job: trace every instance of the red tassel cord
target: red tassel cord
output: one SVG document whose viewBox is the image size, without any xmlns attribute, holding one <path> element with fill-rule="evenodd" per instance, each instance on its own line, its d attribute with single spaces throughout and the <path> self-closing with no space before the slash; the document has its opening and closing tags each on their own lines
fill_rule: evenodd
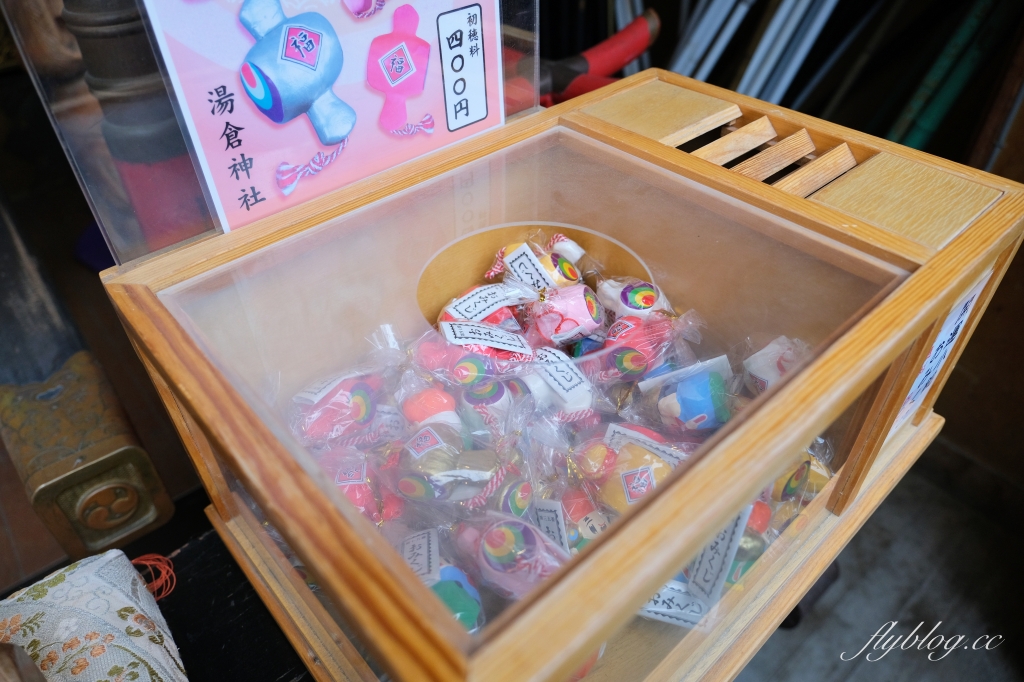
<svg viewBox="0 0 1024 682">
<path fill-rule="evenodd" d="M 390 131 L 392 134 L 400 136 L 412 136 L 419 132 L 423 132 L 427 134 L 433 134 L 435 125 L 432 115 L 428 113 L 421 120 L 418 124 L 407 124 L 402 128 Z"/>
<path fill-rule="evenodd" d="M 341 151 L 347 146 L 348 138 L 346 138 L 328 155 L 319 150 L 308 163 L 300 166 L 294 166 L 284 162 L 279 165 L 276 172 L 276 180 L 279 188 L 285 196 L 290 195 L 302 178 L 316 175 L 337 158 Z"/>
</svg>

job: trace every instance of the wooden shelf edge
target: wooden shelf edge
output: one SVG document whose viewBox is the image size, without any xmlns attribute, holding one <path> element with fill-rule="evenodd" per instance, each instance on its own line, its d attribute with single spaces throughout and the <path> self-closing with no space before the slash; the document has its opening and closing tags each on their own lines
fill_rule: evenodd
<svg viewBox="0 0 1024 682">
<path fill-rule="evenodd" d="M 703 682 L 733 680 L 739 673 L 902 478 L 943 427 L 944 418 L 932 413 L 918 426 L 905 425 L 885 443 L 866 479 L 860 493 L 841 517 L 822 510 L 822 519 L 800 543 L 794 544 L 773 566 L 772 579 L 751 598 L 754 603 L 733 609 L 716 624 L 713 636 L 705 639 L 700 646 L 692 648 L 685 637 L 646 678 L 644 682 Z"/>
<path fill-rule="evenodd" d="M 358 655 L 352 660 L 336 642 L 332 641 L 330 633 L 317 631 L 320 620 L 311 610 L 305 600 L 295 593 L 293 582 L 276 563 L 263 557 L 255 539 L 248 537 L 238 518 L 224 521 L 212 505 L 205 510 L 214 528 L 292 646 L 317 682 L 365 682 L 369 679 L 377 679 Z"/>
</svg>

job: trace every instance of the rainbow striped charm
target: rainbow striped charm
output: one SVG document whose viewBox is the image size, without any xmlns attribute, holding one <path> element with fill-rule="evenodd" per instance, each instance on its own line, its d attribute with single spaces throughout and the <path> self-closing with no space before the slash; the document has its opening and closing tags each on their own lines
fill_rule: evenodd
<svg viewBox="0 0 1024 682">
<path fill-rule="evenodd" d="M 493 366 L 489 358 L 481 355 L 472 354 L 464 357 L 454 366 L 452 373 L 456 381 L 462 386 L 467 387 L 476 386 L 490 379 L 494 373 Z"/>
<path fill-rule="evenodd" d="M 577 282 L 580 278 L 579 272 L 571 262 L 558 253 L 551 253 L 551 262 L 555 273 L 567 280 L 573 282 Z"/>
<path fill-rule="evenodd" d="M 658 297 L 658 293 L 652 284 L 641 281 L 637 281 L 624 287 L 621 292 L 620 297 L 623 304 L 629 308 L 636 310 L 648 310 L 654 306 Z"/>
<path fill-rule="evenodd" d="M 529 508 L 532 498 L 532 488 L 529 482 L 525 481 L 519 481 L 508 486 L 501 497 L 500 510 L 520 518 L 525 515 Z"/>
</svg>

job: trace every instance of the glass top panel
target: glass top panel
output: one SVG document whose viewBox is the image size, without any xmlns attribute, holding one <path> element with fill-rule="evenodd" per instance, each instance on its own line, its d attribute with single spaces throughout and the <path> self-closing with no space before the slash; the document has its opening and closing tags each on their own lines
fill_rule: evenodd
<svg viewBox="0 0 1024 682">
<path fill-rule="evenodd" d="M 219 369 L 313 475 L 326 476 L 369 518 L 470 630 L 476 631 L 575 555 L 639 498 L 658 489 L 675 466 L 701 454 L 701 444 L 786 375 L 795 373 L 868 309 L 881 293 L 907 273 L 806 229 L 573 132 L 557 128 L 269 246 L 160 293 L 161 299 Z M 414 538 L 424 533 L 439 546 L 436 569 L 423 563 Z M 485 291 L 499 298 L 497 308 L 481 304 Z M 496 290 L 479 289 L 490 282 L 504 284 Z"/>
</svg>

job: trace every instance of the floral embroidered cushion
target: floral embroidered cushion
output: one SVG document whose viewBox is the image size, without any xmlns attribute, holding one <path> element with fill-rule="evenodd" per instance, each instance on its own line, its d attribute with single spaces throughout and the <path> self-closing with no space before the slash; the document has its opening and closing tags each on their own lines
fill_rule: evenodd
<svg viewBox="0 0 1024 682">
<path fill-rule="evenodd" d="M 113 550 L 75 563 L 0 602 L 0 642 L 20 645 L 38 666 L 47 680 L 66 682 L 188 682 L 177 649 L 156 603 L 141 578 L 122 551 Z"/>
</svg>

